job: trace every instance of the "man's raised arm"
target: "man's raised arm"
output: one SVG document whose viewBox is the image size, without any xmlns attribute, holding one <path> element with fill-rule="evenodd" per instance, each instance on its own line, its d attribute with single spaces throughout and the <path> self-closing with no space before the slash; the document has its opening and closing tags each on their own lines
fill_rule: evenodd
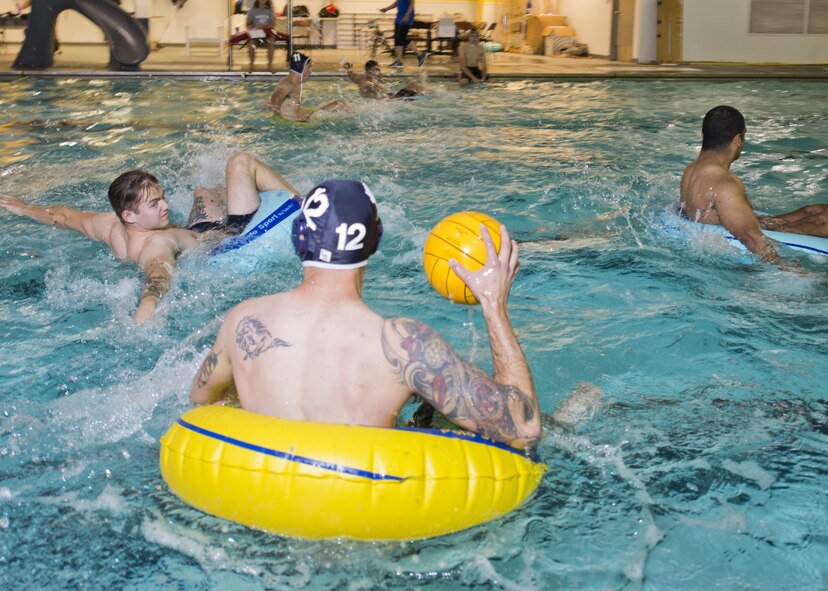
<svg viewBox="0 0 828 591">
<path fill-rule="evenodd" d="M 487 325 L 494 366 L 494 377 L 498 382 L 514 385 L 533 396 L 537 410 L 536 393 L 532 375 L 523 351 L 518 341 L 508 313 L 508 297 L 519 268 L 517 243 L 510 239 L 506 226 L 501 225 L 501 248 L 499 254 L 495 248 L 487 227 L 481 223 L 481 230 L 487 253 L 487 264 L 476 272 L 470 272 L 454 260 L 449 263 L 455 272 L 466 284 L 480 303 Z"/>
<path fill-rule="evenodd" d="M 283 84 L 284 80 L 276 85 L 269 99 L 269 106 L 272 111 L 279 113 L 282 105 L 292 89 L 287 84 Z"/>
<path fill-rule="evenodd" d="M 501 230 L 501 249 L 498 255 L 486 229 L 482 232 L 487 246 L 487 265 L 474 273 L 459 267 L 459 273 L 481 304 L 488 328 L 494 365 L 494 378 L 476 366 L 464 361 L 437 332 L 422 323 L 403 318 L 386 321 L 383 330 L 383 348 L 388 361 L 404 382 L 450 420 L 462 427 L 519 449 L 531 447 L 542 435 L 540 411 L 531 371 L 516 336 L 507 311 L 508 295 L 518 269 L 517 248 L 502 225 Z"/>
</svg>

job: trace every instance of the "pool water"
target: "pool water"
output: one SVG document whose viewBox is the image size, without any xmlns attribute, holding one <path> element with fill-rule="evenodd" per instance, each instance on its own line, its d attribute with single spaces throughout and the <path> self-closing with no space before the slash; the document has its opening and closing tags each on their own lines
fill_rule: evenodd
<svg viewBox="0 0 828 591">
<path fill-rule="evenodd" d="M 229 153 L 252 150 L 303 192 L 327 177 L 363 179 L 377 197 L 385 228 L 382 246 L 368 267 L 365 300 L 383 315 L 412 315 L 438 328 L 465 357 L 491 369 L 485 327 L 479 310 L 445 302 L 430 288 L 419 265 L 427 230 L 448 212 L 481 210 L 505 223 L 521 245 L 522 268 L 511 294 L 511 315 L 532 367 L 548 429 L 538 452 L 550 468 L 533 498 L 503 519 L 445 537 L 408 543 L 310 542 L 273 536 L 199 513 L 168 491 L 158 470 L 159 437 L 188 406 L 189 384 L 227 309 L 244 298 L 290 288 L 299 282 L 302 268 L 279 243 L 213 259 L 200 252 L 186 255 L 154 322 L 139 327 L 131 320 L 141 286 L 137 270 L 83 237 L 0 213 L 0 589 L 420 589 L 824 589 L 828 583 L 828 392 L 828 259 L 788 252 L 794 271 L 760 263 L 715 237 L 665 234 L 662 217 L 676 198 L 683 166 L 698 153 L 702 115 L 716 104 L 731 104 L 747 115 L 747 148 L 735 166 L 756 209 L 776 213 L 828 199 L 828 82 L 599 81 L 582 83 L 506 81 L 463 91 L 448 83 L 434 83 L 429 98 L 406 103 L 365 101 L 341 81 L 310 82 L 304 91 L 308 105 L 342 97 L 356 105 L 351 115 L 305 126 L 282 123 L 262 109 L 272 87 L 263 83 L 23 79 L 0 86 L 0 190 L 39 204 L 66 203 L 80 208 L 106 210 L 106 186 L 122 171 L 140 166 L 157 174 L 168 193 L 174 221 L 185 222 L 194 185 L 218 183 Z M 582 380 L 605 391 L 598 405 L 580 410 L 572 427 L 555 426 L 548 417 Z"/>
</svg>

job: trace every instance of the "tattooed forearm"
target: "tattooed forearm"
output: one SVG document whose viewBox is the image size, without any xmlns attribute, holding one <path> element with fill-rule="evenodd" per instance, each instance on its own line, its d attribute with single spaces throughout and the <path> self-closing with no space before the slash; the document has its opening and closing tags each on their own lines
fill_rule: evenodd
<svg viewBox="0 0 828 591">
<path fill-rule="evenodd" d="M 457 397 L 453 406 L 446 416 L 455 421 L 467 421 L 475 425 L 475 431 L 493 439 L 511 441 L 519 438 L 519 428 L 512 411 L 510 400 L 519 391 L 513 387 L 500 385 L 481 371 L 480 372 L 467 372 L 465 385 Z"/>
<path fill-rule="evenodd" d="M 499 441 L 512 442 L 522 438 L 522 426 L 534 420 L 535 411 L 528 396 L 513 386 L 499 384 L 491 377 L 477 367 L 462 360 L 443 338 L 432 329 L 420 323 L 409 320 L 387 321 L 383 334 L 383 349 L 387 360 L 393 369 L 398 372 L 402 381 L 410 386 L 448 419 L 464 427 Z"/>
<path fill-rule="evenodd" d="M 53 208 L 46 208 L 45 211 L 52 226 L 55 227 L 66 228 L 66 215 L 60 211 L 57 207 Z"/>
<path fill-rule="evenodd" d="M 208 383 L 218 362 L 218 352 L 212 349 L 210 351 L 204 360 L 196 376 L 196 382 L 199 388 L 205 387 Z"/>
<path fill-rule="evenodd" d="M 154 296 L 160 299 L 169 289 L 169 278 L 161 274 L 148 274 L 146 277 L 141 297 Z"/>
<path fill-rule="evenodd" d="M 243 359 L 246 360 L 257 357 L 267 350 L 272 348 L 285 347 L 291 346 L 291 344 L 279 338 L 274 338 L 262 322 L 252 316 L 249 315 L 242 318 L 237 325 L 236 330 L 236 342 L 238 346 L 245 354 Z"/>
</svg>

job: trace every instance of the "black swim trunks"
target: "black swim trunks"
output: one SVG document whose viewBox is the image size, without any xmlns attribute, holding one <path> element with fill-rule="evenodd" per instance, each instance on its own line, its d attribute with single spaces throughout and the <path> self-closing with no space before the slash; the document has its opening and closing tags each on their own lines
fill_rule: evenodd
<svg viewBox="0 0 828 591">
<path fill-rule="evenodd" d="M 394 99 L 403 98 L 407 98 L 415 96 L 419 96 L 423 93 L 407 88 L 403 88 L 393 94 L 390 98 L 396 98 Z"/>
<path fill-rule="evenodd" d="M 408 37 L 410 26 L 405 25 L 397 23 L 395 23 L 394 34 L 394 43 L 396 47 L 403 47 L 407 46 L 408 42 Z"/>
<path fill-rule="evenodd" d="M 485 80 L 486 77 L 478 67 L 469 67 L 467 68 L 478 80 Z M 465 72 L 461 70 L 460 77 L 465 79 L 472 80 Z"/>
<path fill-rule="evenodd" d="M 229 215 L 226 220 L 216 221 L 205 221 L 196 223 L 188 227 L 189 230 L 199 233 L 215 230 L 219 230 L 229 235 L 236 235 L 240 234 L 253 218 L 257 211 L 248 214 L 238 215 Z"/>
</svg>

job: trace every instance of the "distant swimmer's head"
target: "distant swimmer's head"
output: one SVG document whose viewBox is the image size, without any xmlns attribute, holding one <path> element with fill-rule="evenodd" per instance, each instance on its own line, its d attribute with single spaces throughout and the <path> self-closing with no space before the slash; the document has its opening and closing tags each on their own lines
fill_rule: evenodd
<svg viewBox="0 0 828 591">
<path fill-rule="evenodd" d="M 702 132 L 703 139 L 702 150 L 710 150 L 719 151 L 725 149 L 737 135 L 744 141 L 746 127 L 744 117 L 738 110 L 730 106 L 722 105 L 709 110 L 703 119 Z"/>
<path fill-rule="evenodd" d="M 157 178 L 153 175 L 147 172 L 139 170 L 124 172 L 112 182 L 108 190 L 108 194 L 111 205 L 118 218 L 123 220 L 125 211 L 136 213 L 142 202 L 146 201 L 156 189 L 164 195 Z"/>
<path fill-rule="evenodd" d="M 292 233 L 294 247 L 304 266 L 338 269 L 353 269 L 366 265 L 368 259 L 377 249 L 382 233 L 382 223 L 378 215 L 376 201 L 369 189 L 362 182 L 344 179 L 329 179 L 313 188 L 305 198 L 299 215 L 294 219 Z"/>
<path fill-rule="evenodd" d="M 376 81 L 382 78 L 382 73 L 380 65 L 374 60 L 368 60 L 365 64 L 365 75 L 367 80 L 372 81 Z"/>
<path fill-rule="evenodd" d="M 312 63 L 310 56 L 308 56 L 299 52 L 294 52 L 290 58 L 289 66 L 290 70 L 303 76 L 307 72 L 309 75 Z"/>
</svg>

